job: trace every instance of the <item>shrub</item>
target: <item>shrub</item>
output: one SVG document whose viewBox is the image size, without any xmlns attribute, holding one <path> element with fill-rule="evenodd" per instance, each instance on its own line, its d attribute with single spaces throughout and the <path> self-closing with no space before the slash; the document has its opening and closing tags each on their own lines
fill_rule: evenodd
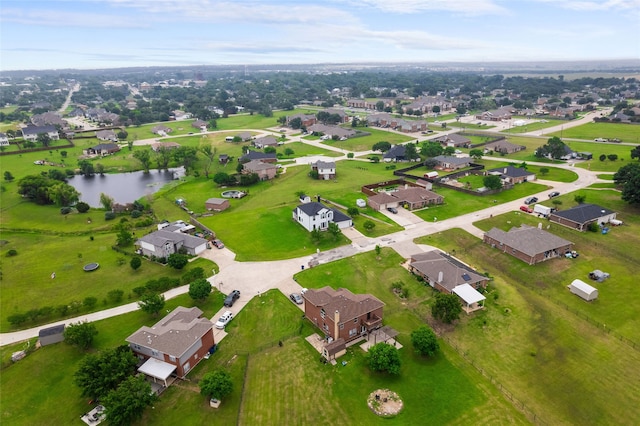
<svg viewBox="0 0 640 426">
<path fill-rule="evenodd" d="M 597 223 L 593 222 L 588 225 L 588 231 L 593 232 L 597 232 L 599 231 L 599 227 Z"/>
<path fill-rule="evenodd" d="M 105 211 L 105 220 L 107 221 L 112 220 L 116 218 L 116 216 L 115 212 L 111 211 L 107 211 L 106 213 Z"/>
<path fill-rule="evenodd" d="M 8 257 L 12 257 L 17 255 L 18 254 L 17 250 L 13 249 L 11 249 L 7 251 L 6 256 Z"/>
<path fill-rule="evenodd" d="M 60 209 L 60 213 L 63 215 L 66 215 L 70 213 L 71 213 L 72 210 L 71 207 L 63 207 Z"/>
<path fill-rule="evenodd" d="M 88 204 L 84 202 L 79 202 L 76 204 L 76 208 L 79 213 L 86 213 L 90 208 L 89 204 Z"/>
<path fill-rule="evenodd" d="M 123 290 L 115 289 L 117 290 L 112 290 L 107 293 L 107 296 L 110 302 L 114 303 L 118 303 L 122 301 L 124 295 L 124 291 Z"/>
<path fill-rule="evenodd" d="M 142 212 L 138 210 L 132 210 L 131 213 L 131 217 L 135 219 L 136 218 L 140 218 L 138 217 L 142 216 Z"/>
</svg>

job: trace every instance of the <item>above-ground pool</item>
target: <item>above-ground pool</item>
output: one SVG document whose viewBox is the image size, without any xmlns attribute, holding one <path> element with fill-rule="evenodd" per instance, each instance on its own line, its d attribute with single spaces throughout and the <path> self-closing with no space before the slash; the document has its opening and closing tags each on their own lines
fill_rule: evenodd
<svg viewBox="0 0 640 426">
<path fill-rule="evenodd" d="M 90 263 L 84 266 L 83 269 L 84 271 L 88 272 L 96 270 L 99 267 L 99 263 L 97 263 L 93 262 L 95 263 Z"/>
<path fill-rule="evenodd" d="M 236 190 L 228 190 L 221 193 L 222 197 L 227 198 L 241 198 L 245 196 L 246 194 L 245 192 Z"/>
</svg>

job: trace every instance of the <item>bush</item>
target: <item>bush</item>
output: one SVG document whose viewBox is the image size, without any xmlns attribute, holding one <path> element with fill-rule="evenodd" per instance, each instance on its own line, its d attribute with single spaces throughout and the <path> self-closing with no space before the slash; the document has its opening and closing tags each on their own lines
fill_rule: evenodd
<svg viewBox="0 0 640 426">
<path fill-rule="evenodd" d="M 182 283 L 184 284 L 188 284 L 198 279 L 203 278 L 205 277 L 204 270 L 204 269 L 200 267 L 196 267 L 183 274 L 182 279 Z"/>
<path fill-rule="evenodd" d="M 12 257 L 17 255 L 18 254 L 17 250 L 13 249 L 11 249 L 7 251 L 6 256 L 8 257 Z"/>
<path fill-rule="evenodd" d="M 138 217 L 142 216 L 142 212 L 138 210 L 132 210 L 131 213 L 131 217 L 135 219 L 136 218 L 140 218 Z"/>
<path fill-rule="evenodd" d="M 79 202 L 76 204 L 76 208 L 79 213 L 86 213 L 90 208 L 89 204 L 88 204 L 84 202 Z"/>
<path fill-rule="evenodd" d="M 118 290 L 113 290 L 108 292 L 107 295 L 108 298 L 111 303 L 118 303 L 122 301 L 124 295 L 124 291 L 122 290 L 116 289 Z"/>
<path fill-rule="evenodd" d="M 71 213 L 72 210 L 71 207 L 63 207 L 60 209 L 60 213 L 63 215 L 66 215 L 70 213 Z"/>
<path fill-rule="evenodd" d="M 107 221 L 112 220 L 116 218 L 116 216 L 115 212 L 111 211 L 107 211 L 106 213 L 105 211 L 105 220 Z"/>
<path fill-rule="evenodd" d="M 599 227 L 597 223 L 593 222 L 588 225 L 588 231 L 593 232 L 598 232 L 600 228 Z"/>
</svg>

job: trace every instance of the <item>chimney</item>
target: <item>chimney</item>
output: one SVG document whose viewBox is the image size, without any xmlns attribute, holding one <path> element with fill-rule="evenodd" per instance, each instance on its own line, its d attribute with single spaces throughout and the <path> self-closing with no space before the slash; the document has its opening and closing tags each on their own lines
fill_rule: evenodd
<svg viewBox="0 0 640 426">
<path fill-rule="evenodd" d="M 334 316 L 334 339 L 338 339 L 339 337 L 339 330 L 340 314 L 338 310 L 336 310 Z"/>
<path fill-rule="evenodd" d="M 507 172 L 507 168 L 505 166 L 503 173 L 504 174 L 508 173 Z"/>
<path fill-rule="evenodd" d="M 440 283 L 443 281 L 443 273 L 441 270 L 438 274 L 438 278 L 437 282 Z"/>
</svg>

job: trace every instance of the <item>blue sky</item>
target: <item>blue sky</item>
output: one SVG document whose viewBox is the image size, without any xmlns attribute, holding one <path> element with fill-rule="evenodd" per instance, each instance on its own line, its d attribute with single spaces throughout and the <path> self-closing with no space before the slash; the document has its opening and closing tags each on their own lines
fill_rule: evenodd
<svg viewBox="0 0 640 426">
<path fill-rule="evenodd" d="M 86 69 L 139 66 L 186 65 L 389 62 L 443 62 L 578 60 L 605 59 L 640 59 L 640 0 L 254 0 L 70 0 L 64 1 L 0 0 L 0 70 L 77 68 Z"/>
</svg>

